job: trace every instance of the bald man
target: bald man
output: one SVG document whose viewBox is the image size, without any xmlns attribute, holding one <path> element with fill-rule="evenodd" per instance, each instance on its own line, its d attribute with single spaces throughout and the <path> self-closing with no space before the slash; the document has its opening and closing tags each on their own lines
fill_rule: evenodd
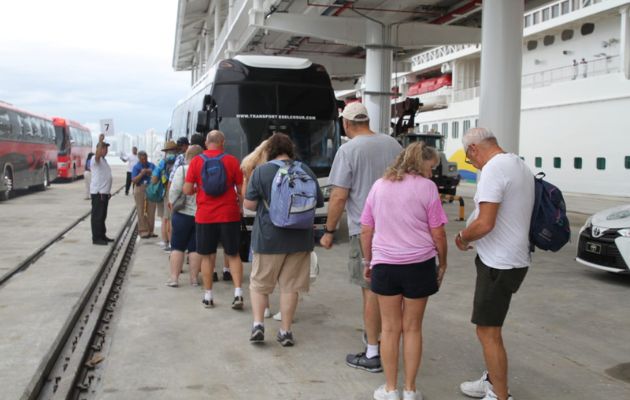
<svg viewBox="0 0 630 400">
<path fill-rule="evenodd" d="M 235 289 L 232 308 L 236 310 L 243 310 L 243 294 L 241 286 L 242 282 L 243 268 L 239 253 L 240 230 L 242 205 L 241 190 L 243 182 L 243 177 L 238 159 L 224 152 L 225 135 L 220 131 L 212 130 L 206 137 L 206 150 L 200 155 L 191 160 L 186 177 L 183 192 L 188 196 L 196 193 L 197 209 L 195 217 L 197 245 L 197 251 L 201 258 L 201 271 L 205 292 L 202 304 L 207 308 L 212 308 L 214 304 L 212 292 L 213 281 L 212 276 L 215 269 L 217 247 L 220 240 L 227 258 Z M 202 171 L 210 166 L 222 168 L 225 174 L 226 182 L 225 186 L 220 193 L 209 194 L 204 191 L 203 176 Z"/>
</svg>

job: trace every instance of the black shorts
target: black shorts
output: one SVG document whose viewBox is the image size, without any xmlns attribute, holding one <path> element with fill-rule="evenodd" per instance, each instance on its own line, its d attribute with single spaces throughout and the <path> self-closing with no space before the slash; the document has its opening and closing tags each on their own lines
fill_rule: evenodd
<svg viewBox="0 0 630 400">
<path fill-rule="evenodd" d="M 493 326 L 498 327 L 503 326 L 509 307 L 512 295 L 517 292 L 528 270 L 528 267 L 503 270 L 489 267 L 482 262 L 478 255 L 475 259 L 477 274 L 473 308 L 471 322 L 480 326 Z"/>
<path fill-rule="evenodd" d="M 173 212 L 172 217 L 171 248 L 180 251 L 185 252 L 187 249 L 189 253 L 196 252 L 196 228 L 194 220 L 194 216 L 191 216 L 177 212 Z"/>
<path fill-rule="evenodd" d="M 197 253 L 204 255 L 208 255 L 216 253 L 219 240 L 224 248 L 224 253 L 231 256 L 238 255 L 240 236 L 240 231 L 241 221 L 234 222 L 216 223 L 201 224 L 197 223 L 196 227 Z"/>
<path fill-rule="evenodd" d="M 423 298 L 435 294 L 438 290 L 436 262 L 434 257 L 430 259 L 420 263 L 400 265 L 388 264 L 378 264 L 373 267 L 371 273 L 371 291 L 377 294 L 387 296 L 402 295 L 406 298 L 413 299 Z"/>
</svg>

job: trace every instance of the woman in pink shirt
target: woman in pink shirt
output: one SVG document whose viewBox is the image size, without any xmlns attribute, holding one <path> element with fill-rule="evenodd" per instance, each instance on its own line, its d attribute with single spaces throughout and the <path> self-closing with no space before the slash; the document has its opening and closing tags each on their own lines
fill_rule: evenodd
<svg viewBox="0 0 630 400">
<path fill-rule="evenodd" d="M 437 292 L 447 266 L 446 260 L 447 246 L 444 226 L 448 220 L 445 214 L 436 185 L 429 179 L 432 167 L 439 161 L 436 150 L 417 141 L 406 148 L 386 171 L 383 177 L 375 182 L 367 198 L 361 218 L 361 240 L 366 278 L 371 280 L 371 290 L 377 294 L 382 321 L 381 358 L 387 382 L 374 392 L 374 399 L 399 399 L 396 387 L 400 337 L 402 333 L 405 376 L 403 400 L 421 399 L 415 383 L 422 352 L 422 336 L 421 332 L 423 316 L 429 296 Z M 436 255 L 439 260 L 439 269 L 436 264 Z"/>
</svg>

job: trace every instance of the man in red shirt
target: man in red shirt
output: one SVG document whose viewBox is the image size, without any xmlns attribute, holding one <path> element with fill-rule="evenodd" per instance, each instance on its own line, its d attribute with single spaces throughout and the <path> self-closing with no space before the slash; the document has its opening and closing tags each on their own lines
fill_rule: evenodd
<svg viewBox="0 0 630 400">
<path fill-rule="evenodd" d="M 212 294 L 212 273 L 215 269 L 217 244 L 221 241 L 232 274 L 235 291 L 232 309 L 243 309 L 243 296 L 241 287 L 243 271 L 243 267 L 239 254 L 240 226 L 242 207 L 241 188 L 243 181 L 243 177 L 238 159 L 226 153 L 220 161 L 225 169 L 226 181 L 226 191 L 217 196 L 208 195 L 203 189 L 202 172 L 204 164 L 204 158 L 199 155 L 191 160 L 185 180 L 183 191 L 186 195 L 196 194 L 197 210 L 195 216 L 196 230 L 197 252 L 202 256 L 201 269 L 205 293 L 202 303 L 207 309 L 214 306 Z M 203 154 L 209 158 L 214 158 L 224 153 L 225 135 L 220 131 L 214 130 L 208 133 L 206 140 L 206 150 Z"/>
</svg>

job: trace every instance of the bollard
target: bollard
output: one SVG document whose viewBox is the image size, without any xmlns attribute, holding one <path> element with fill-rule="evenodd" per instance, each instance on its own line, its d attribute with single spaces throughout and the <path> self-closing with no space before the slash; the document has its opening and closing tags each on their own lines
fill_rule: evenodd
<svg viewBox="0 0 630 400">
<path fill-rule="evenodd" d="M 464 221 L 465 219 L 464 217 L 465 213 L 464 204 L 464 200 L 462 196 L 454 196 L 452 195 L 440 194 L 442 202 L 451 202 L 454 200 L 458 200 L 460 205 L 459 208 L 459 218 L 456 219 L 456 221 Z"/>
</svg>

